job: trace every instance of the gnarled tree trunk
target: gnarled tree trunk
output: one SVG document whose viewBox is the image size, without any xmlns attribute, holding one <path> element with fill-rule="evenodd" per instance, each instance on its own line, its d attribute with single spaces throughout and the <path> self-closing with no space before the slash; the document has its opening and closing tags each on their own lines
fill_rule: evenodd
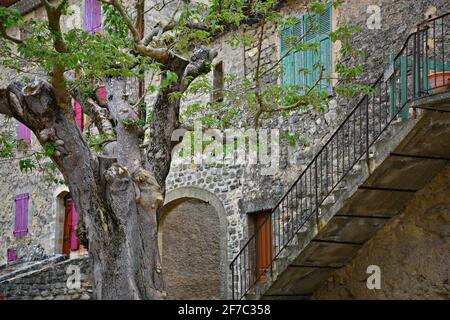
<svg viewBox="0 0 450 320">
<path fill-rule="evenodd" d="M 141 166 L 138 139 L 134 139 L 134 135 L 138 134 L 138 128 L 126 128 L 121 121 L 127 113 L 127 104 L 121 101 L 125 81 L 112 81 L 111 92 L 118 93 L 110 96 L 111 109 L 117 109 L 118 126 L 118 142 L 125 146 L 113 157 L 97 157 L 92 154 L 85 142 L 71 114 L 65 114 L 57 104 L 51 85 L 42 81 L 26 86 L 16 83 L 0 91 L 0 112 L 13 117 L 25 124 L 34 132 L 41 144 L 51 143 L 58 147 L 52 158 L 67 182 L 81 216 L 86 225 L 89 242 L 89 251 L 93 264 L 95 294 L 97 299 L 160 299 L 165 295 L 157 243 L 157 235 L 156 212 L 162 202 L 162 196 L 155 178 Z"/>
<path fill-rule="evenodd" d="M 195 50 L 189 61 L 171 53 L 165 67 L 178 75 L 178 81 L 161 91 L 154 106 L 152 124 L 152 139 L 147 153 L 139 147 L 144 133 L 138 125 L 138 116 L 134 107 L 127 101 L 126 80 L 118 78 L 106 79 L 108 109 L 103 109 L 92 99 L 80 101 L 100 132 L 115 135 L 115 140 L 106 147 L 107 152 L 99 156 L 91 152 L 75 122 L 69 98 L 60 96 L 68 93 L 66 88 L 57 88 L 42 80 L 25 86 L 14 82 L 5 89 L 0 89 L 0 113 L 13 117 L 28 126 L 34 133 L 43 147 L 47 143 L 53 144 L 57 151 L 53 154 L 52 159 L 62 174 L 75 201 L 81 219 L 86 227 L 90 255 L 92 259 L 94 279 L 94 290 L 96 299 L 162 299 L 165 295 L 162 269 L 158 250 L 156 213 L 162 205 L 166 178 L 170 168 L 172 147 L 172 133 L 179 125 L 180 100 L 169 100 L 170 92 L 184 92 L 192 80 L 208 70 L 208 66 L 217 53 L 203 46 Z"/>
</svg>

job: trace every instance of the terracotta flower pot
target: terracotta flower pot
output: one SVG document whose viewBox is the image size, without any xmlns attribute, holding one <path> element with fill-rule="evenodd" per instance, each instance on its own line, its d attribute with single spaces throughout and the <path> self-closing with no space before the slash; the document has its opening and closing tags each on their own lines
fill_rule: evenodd
<svg viewBox="0 0 450 320">
<path fill-rule="evenodd" d="M 450 90 L 450 71 L 440 71 L 442 72 L 430 73 L 428 76 L 428 80 L 433 93 L 440 93 L 445 92 Z"/>
</svg>

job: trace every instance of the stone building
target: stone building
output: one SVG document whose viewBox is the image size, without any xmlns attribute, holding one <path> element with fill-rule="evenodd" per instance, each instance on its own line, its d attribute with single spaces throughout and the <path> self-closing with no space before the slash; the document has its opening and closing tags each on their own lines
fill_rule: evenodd
<svg viewBox="0 0 450 320">
<path fill-rule="evenodd" d="M 338 266 L 324 267 L 337 272 L 321 274 L 323 286 L 315 285 L 314 292 L 297 292 L 296 282 L 302 284 L 306 274 L 297 272 L 288 258 L 287 266 L 279 267 L 278 277 L 255 281 L 257 289 L 249 288 L 251 280 L 242 271 L 252 269 L 248 256 L 242 265 L 230 264 L 258 228 L 262 226 L 267 216 L 327 141 L 357 103 L 339 98 L 330 90 L 330 108 L 323 111 L 312 109 L 300 111 L 286 118 L 281 117 L 265 121 L 262 128 L 274 128 L 300 134 L 307 143 L 293 146 L 280 133 L 279 156 L 270 174 L 266 174 L 263 168 L 243 162 L 218 166 L 174 161 L 167 182 L 166 201 L 159 217 L 160 252 L 167 281 L 168 298 L 228 299 L 233 298 L 336 298 L 449 298 L 449 226 L 448 168 L 422 184 L 421 190 L 405 200 L 405 206 L 396 209 L 399 215 L 388 221 L 371 220 L 380 230 L 352 255 L 352 260 Z M 86 251 L 77 244 L 73 231 L 76 224 L 76 209 L 71 202 L 69 190 L 65 186 L 46 181 L 39 172 L 20 173 L 17 160 L 2 159 L 0 163 L 1 178 L 0 225 L 0 295 L 9 298 L 88 298 L 90 291 L 89 268 L 85 266 Z M 390 56 L 400 51 L 409 34 L 415 31 L 418 23 L 450 11 L 450 4 L 444 0 L 397 1 L 391 0 L 348 0 L 336 9 L 330 9 L 329 19 L 323 19 L 330 31 L 347 21 L 361 28 L 352 40 L 353 46 L 367 53 L 357 62 L 364 67 L 363 83 L 372 84 L 390 66 Z M 238 31 L 249 35 L 254 41 L 233 47 L 228 42 L 228 34 L 219 35 L 212 44 L 219 52 L 214 64 L 221 66 L 209 75 L 219 87 L 224 74 L 232 74 L 241 78 L 250 75 L 256 67 L 258 28 L 250 23 Z M 272 26 L 265 29 L 261 52 L 262 63 L 270 65 L 280 58 L 282 42 L 280 31 Z M 99 8 L 96 0 L 82 0 L 72 2 L 79 15 L 70 17 L 72 25 L 93 26 L 85 21 L 93 15 L 89 8 Z M 15 6 L 29 19 L 45 14 L 38 1 L 30 0 L 0 1 L 0 4 Z M 369 290 L 361 285 L 367 277 L 366 268 L 370 265 L 379 265 L 387 281 L 380 290 Z M 75 290 L 61 288 L 62 277 L 71 275 L 63 269 L 69 265 L 81 266 L 84 274 L 81 287 Z M 306 14 L 309 1 L 281 1 L 280 10 L 284 15 L 300 17 Z M 339 46 L 325 38 L 328 44 L 322 48 L 327 70 L 334 73 Z M 28 139 L 26 130 L 14 121 L 1 116 L 2 130 L 16 132 L 24 139 Z M 33 285 L 35 277 L 39 277 L 40 271 L 55 273 L 51 284 Z M 5 71 L 0 74 L 0 83 L 9 82 L 16 75 Z M 258 258 L 256 269 L 268 266 L 266 258 Z M 265 82 L 285 81 L 285 73 L 279 78 L 268 77 Z M 69 261 L 51 260 L 60 255 L 71 257 Z M 305 250 L 315 250 L 302 246 L 300 251 L 294 253 L 296 259 Z M 214 98 L 207 95 L 192 97 L 203 101 Z M 314 238 L 317 227 L 306 223 Z M 398 131 L 397 137 L 407 138 L 409 132 Z M 145 24 L 149 26 L 162 17 L 153 17 Z M 31 135 L 29 143 L 35 147 L 39 143 Z M 367 206 L 383 200 L 375 196 Z M 267 240 L 252 240 L 265 247 Z M 322 209 L 324 223 L 330 221 Z M 333 256 L 335 251 L 326 251 L 324 255 Z M 352 199 L 351 194 L 344 194 L 345 198 Z M 147 97 L 149 106 L 153 97 Z"/>
</svg>

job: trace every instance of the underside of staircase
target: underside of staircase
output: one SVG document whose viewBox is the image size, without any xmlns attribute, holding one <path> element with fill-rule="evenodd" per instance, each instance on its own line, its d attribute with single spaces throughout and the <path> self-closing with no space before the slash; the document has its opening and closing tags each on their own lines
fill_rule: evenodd
<svg viewBox="0 0 450 320">
<path fill-rule="evenodd" d="M 263 221 L 249 237 L 230 264 L 233 299 L 309 299 L 332 273 L 348 264 L 358 253 L 367 241 L 391 219 L 403 212 L 409 201 L 448 165 L 450 160 L 450 77 L 450 12 L 419 23 L 417 29 L 409 35 L 399 53 L 392 57 L 388 66 L 350 112 Z"/>
<path fill-rule="evenodd" d="M 372 147 L 368 158 L 361 159 L 346 177 L 327 198 L 320 207 L 320 218 L 318 222 L 313 216 L 300 230 L 282 253 L 274 259 L 273 269 L 263 280 L 258 281 L 252 289 L 245 295 L 245 299 L 308 299 L 333 272 L 346 265 L 369 239 L 393 217 L 401 213 L 411 198 L 450 163 L 450 92 L 416 100 L 410 107 L 416 111 L 414 118 L 407 120 L 399 120 L 391 124 Z"/>
</svg>

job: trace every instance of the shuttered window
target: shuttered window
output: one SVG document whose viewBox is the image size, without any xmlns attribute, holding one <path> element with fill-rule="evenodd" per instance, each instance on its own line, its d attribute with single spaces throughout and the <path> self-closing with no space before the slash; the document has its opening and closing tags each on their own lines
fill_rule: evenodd
<svg viewBox="0 0 450 320">
<path fill-rule="evenodd" d="M 17 139 L 18 141 L 21 140 L 25 141 L 27 145 L 31 147 L 31 131 L 28 127 L 23 124 L 19 122 L 18 125 Z"/>
<path fill-rule="evenodd" d="M 297 23 L 291 27 L 283 29 L 280 34 L 280 52 L 282 60 L 282 82 L 283 86 L 299 86 L 302 91 L 306 91 L 317 83 L 321 73 L 321 69 L 323 69 L 322 80 L 319 84 L 321 90 L 327 90 L 331 88 L 331 84 L 332 58 L 330 34 L 332 30 L 332 6 L 329 4 L 326 11 L 319 17 L 313 14 L 307 14 L 298 19 Z M 296 42 L 302 40 L 307 44 L 317 43 L 317 50 L 296 51 L 292 49 L 289 53 L 289 49 L 295 46 Z"/>
<path fill-rule="evenodd" d="M 89 32 L 89 34 L 93 34 L 101 31 L 101 23 L 102 25 L 101 16 L 101 5 L 100 1 L 96 0 L 85 0 L 85 30 Z"/>
<path fill-rule="evenodd" d="M 85 12 L 84 16 L 85 26 L 85 30 L 91 35 L 97 32 L 101 32 L 101 27 L 102 23 L 101 19 L 101 5 L 100 1 L 96 0 L 85 0 Z M 82 132 L 84 129 L 84 118 L 82 106 L 76 101 L 74 101 L 73 109 L 74 111 L 74 117 L 78 127 L 79 127 Z M 99 88 L 99 96 L 101 99 L 105 99 L 106 95 L 104 92 L 104 88 Z"/>
<path fill-rule="evenodd" d="M 8 249 L 7 252 L 7 262 L 9 263 L 17 260 L 17 255 L 16 250 L 12 249 Z"/>
<path fill-rule="evenodd" d="M 27 193 L 25 194 L 17 195 L 15 198 L 15 215 L 14 236 L 18 238 L 28 235 L 28 220 L 29 198 L 29 194 Z"/>
<path fill-rule="evenodd" d="M 74 108 L 73 106 L 74 112 L 74 117 L 78 127 L 79 127 L 82 132 L 83 130 L 83 111 L 81 105 L 76 101 L 74 101 Z"/>
</svg>

